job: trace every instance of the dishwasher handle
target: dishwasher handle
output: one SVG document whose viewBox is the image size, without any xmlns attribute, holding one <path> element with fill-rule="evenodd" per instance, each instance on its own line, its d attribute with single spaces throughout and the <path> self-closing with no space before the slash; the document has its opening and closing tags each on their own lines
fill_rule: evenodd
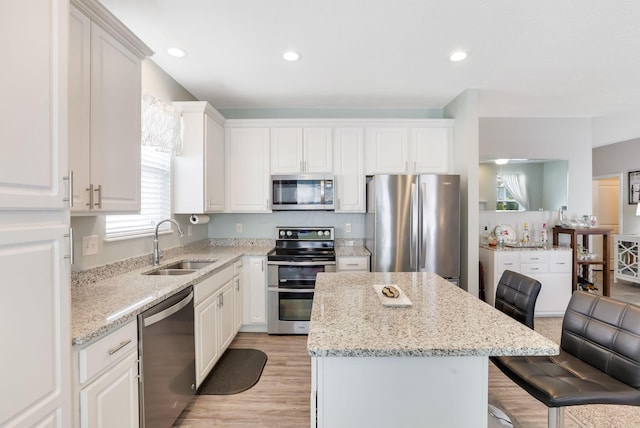
<svg viewBox="0 0 640 428">
<path fill-rule="evenodd" d="M 150 326 L 165 319 L 178 312 L 189 304 L 193 299 L 194 293 L 192 290 L 185 298 L 173 305 L 155 314 L 145 318 L 143 323 L 144 327 Z"/>
</svg>

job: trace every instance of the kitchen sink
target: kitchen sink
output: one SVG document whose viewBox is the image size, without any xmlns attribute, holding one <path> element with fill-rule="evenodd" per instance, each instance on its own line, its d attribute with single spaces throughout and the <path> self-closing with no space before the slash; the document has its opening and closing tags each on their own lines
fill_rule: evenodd
<svg viewBox="0 0 640 428">
<path fill-rule="evenodd" d="M 143 275 L 184 275 L 193 273 L 200 269 L 205 267 L 211 264 L 216 262 L 218 260 L 212 259 L 214 260 L 185 260 L 167 265 L 161 267 L 147 272 L 143 273 Z"/>
<path fill-rule="evenodd" d="M 163 269 L 191 270 L 197 270 L 205 267 L 215 262 L 217 260 L 182 260 L 184 261 L 177 262 L 164 267 Z"/>
<path fill-rule="evenodd" d="M 144 275 L 184 275 L 196 272 L 196 269 L 159 269 L 157 270 L 156 270 L 144 273 Z"/>
</svg>

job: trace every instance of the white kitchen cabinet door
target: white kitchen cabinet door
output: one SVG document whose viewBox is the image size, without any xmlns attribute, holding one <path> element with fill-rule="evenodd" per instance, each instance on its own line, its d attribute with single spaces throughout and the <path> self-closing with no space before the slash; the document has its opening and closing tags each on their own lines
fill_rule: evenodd
<svg viewBox="0 0 640 428">
<path fill-rule="evenodd" d="M 35 0 L 30 2 L 10 1 L 0 2 L 0 38 L 7 46 L 3 53 L 2 77 L 0 81 L 0 91 L 2 95 L 0 121 L 0 207 L 9 209 L 30 208 L 61 209 L 68 206 L 68 186 L 63 177 L 67 176 L 67 71 L 69 11 L 67 2 L 59 0 Z"/>
<path fill-rule="evenodd" d="M 378 174 L 400 174 L 409 172 L 408 133 L 408 129 L 404 127 L 386 127 L 384 128 L 370 128 L 367 132 L 365 151 L 366 158 L 365 171 L 367 175 Z"/>
<path fill-rule="evenodd" d="M 202 302 L 195 307 L 194 312 L 195 324 L 194 322 L 195 334 L 196 370 L 196 387 L 199 387 L 215 364 L 220 357 L 219 338 L 218 316 L 219 308 L 219 295 L 215 293 Z"/>
<path fill-rule="evenodd" d="M 447 173 L 450 171 L 449 164 L 451 146 L 450 143 L 450 128 L 441 128 L 432 127 L 428 128 L 415 128 L 411 129 L 411 144 L 412 172 L 419 174 L 422 173 Z"/>
<path fill-rule="evenodd" d="M 303 152 L 303 128 L 271 128 L 271 174 L 292 174 L 302 172 Z"/>
<path fill-rule="evenodd" d="M 236 128 L 232 127 L 226 129 L 225 146 L 227 172 L 226 179 L 226 190 L 227 211 L 236 212 L 270 212 L 270 173 L 269 128 Z"/>
<path fill-rule="evenodd" d="M 94 201 L 92 210 L 102 212 L 136 212 L 140 211 L 141 101 L 141 60 L 95 23 L 91 29 L 91 172 L 94 189 Z"/>
<path fill-rule="evenodd" d="M 220 333 L 220 340 L 219 344 L 222 353 L 230 345 L 236 334 L 235 323 L 235 292 L 234 281 L 232 280 L 227 282 L 219 293 L 219 318 L 218 318 Z"/>
<path fill-rule="evenodd" d="M 332 162 L 332 128 L 305 128 L 303 138 L 304 141 L 303 150 L 304 157 L 303 162 L 303 168 L 302 172 L 309 173 L 330 173 L 333 171 Z"/>
<path fill-rule="evenodd" d="M 365 189 L 364 160 L 364 130 L 361 128 L 335 128 L 334 133 L 335 148 L 334 146 L 335 187 L 337 192 L 337 196 L 335 212 L 365 212 Z"/>
<path fill-rule="evenodd" d="M 70 8 L 69 67 L 69 156 L 69 162 L 70 168 L 73 172 L 73 203 L 72 212 L 90 212 L 89 186 L 91 182 L 90 154 L 91 128 L 91 19 L 73 6 Z"/>
<path fill-rule="evenodd" d="M 271 128 L 271 174 L 322 173 L 332 173 L 332 128 L 317 127 L 319 128 Z"/>
<path fill-rule="evenodd" d="M 87 428 L 99 427 L 104 428 L 135 428 L 139 426 L 138 391 L 138 370 L 137 351 L 132 352 L 122 361 L 80 391 L 80 404 L 81 428 Z"/>
<path fill-rule="evenodd" d="M 254 331 L 255 327 L 266 330 L 266 257 L 259 256 L 245 257 L 243 264 L 246 281 L 246 288 L 243 296 L 244 306 L 244 325 L 243 330 L 248 331 Z"/>
<path fill-rule="evenodd" d="M 180 156 L 174 157 L 173 170 L 174 189 L 173 196 L 174 212 L 185 214 L 212 212 L 220 212 L 224 210 L 224 184 L 225 180 L 224 149 L 224 131 L 223 127 L 224 119 L 212 106 L 205 102 L 181 102 L 173 104 L 182 114 L 183 138 L 183 150 Z"/>
<path fill-rule="evenodd" d="M 234 273 L 233 282 L 235 291 L 234 302 L 234 308 L 235 332 L 237 333 L 241 327 L 243 323 L 243 297 L 244 293 L 243 270 L 243 264 L 241 260 L 234 263 Z"/>
<path fill-rule="evenodd" d="M 13 223 L 0 225 L 0 270 L 3 278 L 0 287 L 0 300 L 3 304 L 0 312 L 1 342 L 7 351 L 3 353 L 0 372 L 3 388 L 0 410 L 0 426 L 6 427 L 23 426 L 71 427 L 71 347 L 70 268 L 67 259 L 70 249 L 68 225 L 51 225 L 44 222 L 28 224 Z"/>
</svg>

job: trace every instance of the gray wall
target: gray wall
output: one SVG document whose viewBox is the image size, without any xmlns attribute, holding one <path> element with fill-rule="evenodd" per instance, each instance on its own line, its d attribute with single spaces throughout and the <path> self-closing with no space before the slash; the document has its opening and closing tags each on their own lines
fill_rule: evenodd
<svg viewBox="0 0 640 428">
<path fill-rule="evenodd" d="M 628 234 L 640 234 L 640 218 L 635 215 L 636 209 L 636 205 L 628 205 L 628 198 L 629 187 L 628 182 L 628 172 L 633 171 L 640 171 L 640 138 L 630 140 L 621 142 L 614 144 L 598 147 L 593 149 L 593 177 L 614 175 L 622 173 L 623 178 L 621 184 L 624 196 L 621 202 L 621 211 L 623 218 L 621 233 Z"/>
</svg>

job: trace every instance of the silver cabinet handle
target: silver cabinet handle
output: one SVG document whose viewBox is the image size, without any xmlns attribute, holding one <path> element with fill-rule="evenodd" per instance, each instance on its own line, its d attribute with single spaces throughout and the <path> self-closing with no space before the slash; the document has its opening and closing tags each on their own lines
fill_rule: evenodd
<svg viewBox="0 0 640 428">
<path fill-rule="evenodd" d="M 70 259 L 70 264 L 74 264 L 75 260 L 74 255 L 74 247 L 73 232 L 73 228 L 69 228 L 69 233 L 63 236 L 69 239 L 69 255 L 64 256 L 64 258 L 66 258 Z"/>
<path fill-rule="evenodd" d="M 98 202 L 96 203 L 95 204 L 96 207 L 100 209 L 102 208 L 102 189 L 101 185 L 98 185 L 96 189 L 93 190 L 98 193 Z"/>
<path fill-rule="evenodd" d="M 235 279 L 236 285 L 236 290 L 239 291 L 240 291 L 240 282 L 239 278 L 237 278 Z"/>
<path fill-rule="evenodd" d="M 73 208 L 73 170 L 69 170 L 67 176 L 63 177 L 63 181 L 64 180 L 68 182 L 68 198 L 63 198 L 64 203 L 65 202 L 69 201 L 69 208 Z"/>
<path fill-rule="evenodd" d="M 133 341 L 131 339 L 127 339 L 129 340 L 121 341 L 120 344 L 114 347 L 109 349 L 108 352 L 109 355 L 112 355 L 116 353 L 127 345 Z"/>
<path fill-rule="evenodd" d="M 88 186 L 90 187 L 85 190 L 89 192 L 89 201 L 86 205 L 91 209 L 93 206 L 93 202 L 94 188 L 93 184 L 91 184 Z"/>
<path fill-rule="evenodd" d="M 264 263 L 265 263 L 264 259 L 262 260 L 261 261 L 261 269 L 264 273 Z"/>
</svg>

